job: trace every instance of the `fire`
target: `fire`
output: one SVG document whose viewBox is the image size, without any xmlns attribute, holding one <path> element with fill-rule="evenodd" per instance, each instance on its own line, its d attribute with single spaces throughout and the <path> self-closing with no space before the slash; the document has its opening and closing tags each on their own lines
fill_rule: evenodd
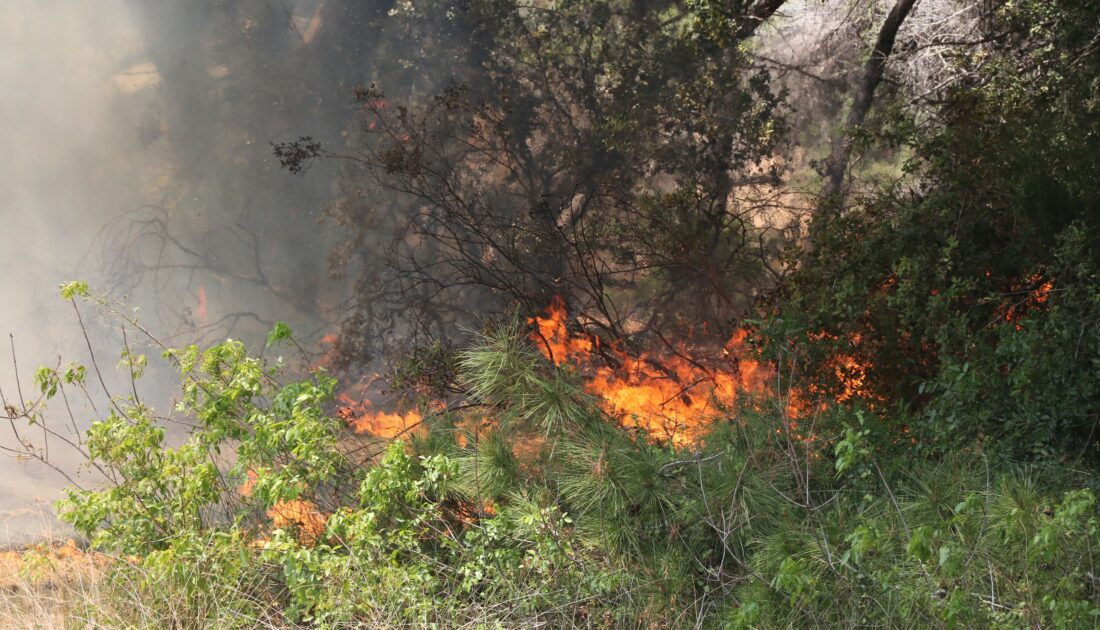
<svg viewBox="0 0 1100 630">
<path fill-rule="evenodd" d="M 372 410 L 369 400 L 356 401 L 345 392 L 336 396 L 340 404 L 336 411 L 337 416 L 347 422 L 354 432 L 359 434 L 368 433 L 377 437 L 389 439 L 403 434 L 416 428 L 422 422 L 422 416 L 418 411 L 412 410 L 405 413 L 391 413 Z"/>
<path fill-rule="evenodd" d="M 341 390 L 336 396 L 336 403 L 335 415 L 346 422 L 356 434 L 369 434 L 379 438 L 390 439 L 414 430 L 419 426 L 423 419 L 421 413 L 415 409 L 405 412 L 388 412 L 375 409 L 365 394 L 375 383 L 383 378 L 379 374 L 373 374 L 342 385 Z M 321 357 L 315 363 L 317 368 L 332 369 L 337 363 L 340 351 L 339 338 L 335 333 L 323 335 L 320 342 L 324 350 Z"/>
<path fill-rule="evenodd" d="M 299 499 L 284 501 L 277 501 L 266 513 L 271 520 L 271 525 L 277 529 L 291 529 L 295 531 L 300 542 L 308 547 L 315 544 L 323 534 L 327 523 L 327 516 L 321 512 L 313 502 Z M 246 478 L 238 490 L 239 494 L 244 497 L 252 496 L 255 486 L 259 479 L 259 474 L 254 470 L 249 469 L 246 474 Z M 261 548 L 270 540 L 263 536 L 254 543 L 254 547 Z"/>
<path fill-rule="evenodd" d="M 788 421 L 788 430 L 796 430 L 800 420 L 810 417 L 825 410 L 827 405 L 816 392 L 808 392 L 799 388 L 792 388 L 787 393 L 785 408 L 785 414 Z"/>
<path fill-rule="evenodd" d="M 334 333 L 330 333 L 323 336 L 320 340 L 320 344 L 324 349 L 320 357 L 315 362 L 316 368 L 321 368 L 326 370 L 330 370 L 337 365 L 339 357 L 339 337 Z"/>
<path fill-rule="evenodd" d="M 265 514 L 271 519 L 271 528 L 290 530 L 296 535 L 299 542 L 306 546 L 314 546 L 323 535 L 327 524 L 327 515 L 321 512 L 315 503 L 301 499 L 277 501 Z M 251 469 L 247 471 L 245 480 L 237 489 L 242 497 L 251 497 L 260 474 Z M 255 549 L 262 549 L 271 541 L 267 535 L 257 537 L 251 544 Z"/>
<path fill-rule="evenodd" d="M 714 422 L 722 418 L 733 406 L 774 396 L 775 366 L 750 359 L 749 330 L 737 329 L 721 349 L 712 348 L 711 355 L 721 355 L 706 363 L 694 359 L 699 350 L 687 343 L 670 346 L 667 351 L 632 353 L 619 346 L 606 344 L 591 334 L 569 331 L 567 309 L 563 298 L 555 297 L 542 315 L 527 320 L 532 329 L 529 337 L 541 353 L 556 365 L 572 364 L 583 375 L 585 389 L 598 398 L 603 409 L 625 427 L 638 430 L 653 439 L 681 446 L 696 444 Z M 354 432 L 388 440 L 418 429 L 424 418 L 420 411 L 385 411 L 374 407 L 364 394 L 379 377 L 350 385 L 337 395 L 336 413 Z M 836 354 L 827 366 L 834 373 L 838 387 L 830 396 L 836 402 L 875 398 L 870 384 L 870 366 L 853 355 Z M 783 393 L 786 397 L 783 422 L 788 432 L 827 405 L 825 393 L 820 387 L 803 390 L 789 385 Z M 536 459 L 538 447 L 523 452 L 521 459 Z M 321 342 L 334 348 L 338 340 L 328 335 Z M 858 336 L 851 338 L 852 346 L 859 346 Z M 464 447 L 466 439 L 460 434 L 459 440 Z"/>
<path fill-rule="evenodd" d="M 527 322 L 537 328 L 530 338 L 540 346 L 540 351 L 557 365 L 562 365 L 568 360 L 575 357 L 586 357 L 594 348 L 593 338 L 571 335 L 567 329 L 567 315 L 564 301 L 560 296 L 556 296 L 547 308 L 545 317 L 532 317 Z"/>
<path fill-rule="evenodd" d="M 835 374 L 841 386 L 841 390 L 834 400 L 838 402 L 844 402 L 858 398 L 874 398 L 869 388 L 868 377 L 868 365 L 849 355 L 838 355 L 833 360 Z"/>
<path fill-rule="evenodd" d="M 837 388 L 832 391 L 831 400 L 841 403 L 860 399 L 866 401 L 882 401 L 881 396 L 875 392 L 871 386 L 869 375 L 871 367 L 870 363 L 853 354 L 836 353 L 825 362 L 824 367 L 832 370 Z M 820 385 L 810 384 L 805 391 L 797 390 L 788 393 L 788 416 L 792 418 L 804 418 L 824 410 L 828 404 L 824 390 Z M 838 336 L 823 331 L 807 335 L 813 341 L 837 342 Z M 847 337 L 849 347 L 858 348 L 863 342 L 861 333 L 852 333 Z"/>
<path fill-rule="evenodd" d="M 1021 331 L 1023 327 L 1019 322 L 1027 313 L 1029 309 L 1045 305 L 1049 299 L 1055 283 L 1054 279 L 1043 280 L 1043 272 L 1037 272 L 1028 278 L 1027 282 L 1022 286 L 1013 286 L 1013 292 L 1018 294 L 1024 287 L 1038 285 L 1035 289 L 1028 291 L 1023 299 L 1013 303 L 1003 304 L 997 309 L 998 316 L 1009 322 L 1016 322 L 1016 329 Z"/>
<path fill-rule="evenodd" d="M 315 544 L 323 534 L 327 523 L 327 517 L 321 513 L 315 504 L 305 500 L 296 499 L 287 501 L 280 501 L 267 511 L 267 516 L 272 519 L 272 523 L 275 528 L 284 529 L 292 528 L 297 530 L 300 542 L 308 546 Z"/>
<path fill-rule="evenodd" d="M 194 312 L 195 316 L 199 323 L 205 323 L 208 317 L 207 296 L 204 286 L 200 285 L 197 290 L 197 304 Z"/>
<path fill-rule="evenodd" d="M 60 558 L 81 558 L 85 556 L 85 554 L 77 545 L 74 539 L 68 538 L 65 543 L 55 548 L 54 553 Z"/>
<path fill-rule="evenodd" d="M 759 364 L 750 360 L 738 361 L 740 369 L 734 372 L 709 371 L 677 355 L 662 357 L 657 361 L 644 354 L 637 357 L 624 357 L 620 368 L 599 367 L 586 386 L 589 391 L 600 396 L 606 410 L 626 425 L 642 429 L 652 436 L 679 444 L 695 442 L 706 427 L 722 412 L 719 403 L 732 404 L 741 393 L 763 393 L 764 385 L 759 378 Z"/>
<path fill-rule="evenodd" d="M 1040 286 L 1031 296 L 1032 301 L 1036 304 L 1043 304 L 1048 301 L 1051 291 L 1054 285 L 1054 280 L 1048 279 L 1040 285 Z"/>
<path fill-rule="evenodd" d="M 237 488 L 239 494 L 244 497 L 251 497 L 256 484 L 259 479 L 258 473 L 254 470 L 247 470 L 245 481 Z"/>
<path fill-rule="evenodd" d="M 0 552 L 0 588 L 11 590 L 17 588 L 28 580 L 33 583 L 55 583 L 59 580 L 78 580 L 88 572 L 107 565 L 113 560 L 109 556 L 95 552 L 82 550 L 74 539 L 70 538 L 62 542 L 43 542 L 20 549 L 7 549 Z"/>
<path fill-rule="evenodd" d="M 740 329 L 730 339 L 722 353 L 732 366 L 726 371 L 711 369 L 689 359 L 686 347 L 660 356 L 647 353 L 634 356 L 616 348 L 605 349 L 618 360 L 618 366 L 598 365 L 592 351 L 599 347 L 598 341 L 589 336 L 570 334 L 567 328 L 566 309 L 561 298 L 555 298 L 542 317 L 535 317 L 528 320 L 535 328 L 530 337 L 538 346 L 540 351 L 557 365 L 572 361 L 590 375 L 585 388 L 600 398 L 605 410 L 625 426 L 637 428 L 658 439 L 681 445 L 693 443 L 722 412 L 721 404 L 730 405 L 743 395 L 757 395 L 766 393 L 770 370 L 745 357 L 748 332 Z"/>
</svg>

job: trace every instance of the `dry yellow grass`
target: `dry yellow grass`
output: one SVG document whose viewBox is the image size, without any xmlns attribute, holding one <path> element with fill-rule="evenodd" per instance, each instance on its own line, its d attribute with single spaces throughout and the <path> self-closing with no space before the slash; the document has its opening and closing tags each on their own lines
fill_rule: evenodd
<svg viewBox="0 0 1100 630">
<path fill-rule="evenodd" d="M 0 551 L 0 630 L 43 630 L 119 628 L 130 630 L 219 627 L 220 620 L 210 626 L 202 615 L 196 616 L 191 602 L 161 592 L 155 603 L 150 601 L 150 585 L 145 580 L 146 575 L 134 558 L 122 559 L 83 550 L 72 539 L 61 542 L 47 542 Z M 289 627 L 277 621 L 278 613 L 273 610 L 272 619 L 247 619 L 239 611 L 223 610 L 214 619 L 230 619 L 236 627 L 250 627 L 280 630 Z M 216 608 L 219 602 L 207 602 Z"/>
<path fill-rule="evenodd" d="M 60 543 L 45 542 L 20 548 L 0 551 L 0 628 L 39 628 L 43 629 L 96 627 L 91 624 L 80 622 L 81 610 L 86 602 L 93 601 L 105 568 L 112 560 L 100 554 L 85 552 L 78 547 L 74 540 L 70 539 Z"/>
</svg>

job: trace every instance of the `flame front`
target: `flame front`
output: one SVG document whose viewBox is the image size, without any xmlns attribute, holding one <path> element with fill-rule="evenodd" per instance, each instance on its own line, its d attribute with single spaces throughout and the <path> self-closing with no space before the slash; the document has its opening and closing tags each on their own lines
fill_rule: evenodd
<svg viewBox="0 0 1100 630">
<path fill-rule="evenodd" d="M 47 584 L 56 584 L 56 580 L 71 580 L 78 581 L 87 579 L 89 572 L 109 565 L 112 561 L 112 557 L 93 551 L 84 551 L 79 547 L 74 539 L 70 538 L 61 543 L 41 542 L 19 549 L 8 549 L 0 551 L 0 588 L 8 592 L 13 592 L 26 587 L 28 583 L 40 585 Z"/>
<path fill-rule="evenodd" d="M 599 398 L 602 409 L 625 427 L 639 430 L 655 440 L 682 446 L 695 444 L 713 424 L 738 405 L 780 394 L 774 390 L 775 366 L 751 359 L 748 330 L 737 329 L 721 350 L 721 360 L 705 363 L 694 359 L 699 350 L 684 342 L 661 352 L 629 353 L 620 346 L 607 345 L 591 334 L 569 331 L 566 303 L 557 296 L 540 316 L 529 318 L 530 338 L 542 354 L 559 367 L 569 362 L 583 377 L 585 390 Z M 827 397 L 841 403 L 859 398 L 874 398 L 869 383 L 869 366 L 852 355 L 838 354 L 828 362 L 840 388 L 828 397 L 820 387 L 809 386 L 806 392 L 790 383 L 786 388 L 782 424 L 793 436 L 799 423 L 825 407 Z M 337 395 L 336 413 L 354 432 L 388 440 L 419 429 L 424 416 L 418 411 L 385 411 L 375 408 L 364 394 L 374 380 L 353 384 Z M 335 348 L 337 339 L 326 337 L 325 344 Z M 858 337 L 851 339 L 854 346 L 860 345 Z"/>
<path fill-rule="evenodd" d="M 337 416 L 346 421 L 351 429 L 358 434 L 368 433 L 377 437 L 389 439 L 413 430 L 422 422 L 422 416 L 418 411 L 412 410 L 405 413 L 392 413 L 372 410 L 370 402 L 366 400 L 356 401 L 345 391 L 337 396 L 339 404 L 336 411 Z"/>
<path fill-rule="evenodd" d="M 725 371 L 710 369 L 690 359 L 688 349 L 684 347 L 660 356 L 644 353 L 635 357 L 617 348 L 604 348 L 617 362 L 618 366 L 598 365 L 593 351 L 601 346 L 595 338 L 568 332 L 566 307 L 560 298 L 555 298 L 543 316 L 531 318 L 529 322 L 534 328 L 531 339 L 543 354 L 558 366 L 571 361 L 589 375 L 584 388 L 599 397 L 606 412 L 615 417 L 625 426 L 637 428 L 657 439 L 683 445 L 695 442 L 712 422 L 741 396 L 766 394 L 769 371 L 754 360 L 745 358 L 747 331 L 737 330 L 721 354 L 729 360 L 730 368 Z"/>
<path fill-rule="evenodd" d="M 557 365 L 561 365 L 570 359 L 581 358 L 586 359 L 595 347 L 592 338 L 588 337 L 571 335 L 567 329 L 566 323 L 567 313 L 564 301 L 560 296 L 556 296 L 546 310 L 546 316 L 529 318 L 528 322 L 536 328 L 531 336 L 531 340 L 538 344 L 541 352 Z"/>
</svg>

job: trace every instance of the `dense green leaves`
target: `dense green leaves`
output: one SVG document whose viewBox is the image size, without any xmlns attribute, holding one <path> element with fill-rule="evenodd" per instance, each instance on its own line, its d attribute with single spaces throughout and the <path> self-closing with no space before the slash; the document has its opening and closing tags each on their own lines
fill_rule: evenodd
<svg viewBox="0 0 1100 630">
<path fill-rule="evenodd" d="M 841 352 L 869 366 L 871 397 L 898 417 L 894 435 L 917 440 L 916 449 L 942 452 L 979 443 L 1017 460 L 1066 458 L 1097 463 L 1095 426 L 1100 408 L 1097 369 L 1100 327 L 1096 273 L 1100 258 L 1100 191 L 1095 174 L 1100 168 L 1094 141 L 1100 136 L 1097 77 L 1100 61 L 1094 42 L 1097 7 L 1075 2 L 1007 2 L 991 15 L 991 31 L 1002 35 L 989 49 L 959 56 L 960 69 L 982 68 L 951 92 L 949 103 L 921 128 L 912 121 L 891 122 L 868 143 L 902 141 L 912 154 L 905 166 L 909 178 L 883 186 L 870 185 L 845 214 L 818 218 L 814 225 L 812 247 L 774 305 L 782 316 L 769 322 L 769 335 L 781 345 L 795 332 L 808 335 L 797 345 L 813 375 L 806 378 L 825 391 L 838 391 L 831 358 Z"/>
<path fill-rule="evenodd" d="M 605 420 L 567 373 L 539 359 L 513 327 L 504 326 L 464 354 L 464 379 L 493 404 L 488 428 L 460 428 L 461 418 L 439 418 L 410 443 L 391 442 L 375 461 L 352 465 L 340 448 L 339 425 L 325 414 L 334 383 L 325 376 L 280 386 L 265 365 L 231 341 L 194 353 L 183 373 L 183 410 L 203 423 L 182 445 L 172 448 L 141 406 L 127 406 L 94 425 L 87 437 L 91 455 L 114 482 L 98 492 L 73 490 L 62 504 L 63 516 L 102 549 L 135 556 L 154 603 L 182 596 L 197 625 L 227 621 L 214 597 L 249 615 L 331 627 L 349 623 L 526 623 L 540 620 L 559 625 L 668 625 L 673 618 L 740 627 L 834 627 L 857 624 L 890 627 L 977 625 L 1080 627 L 1100 609 L 1089 570 L 1100 541 L 1095 493 L 1074 476 L 1056 484 L 1040 469 L 996 472 L 973 457 L 885 466 L 866 413 L 834 412 L 844 430 L 833 440 L 792 445 L 775 432 L 769 417 L 745 408 L 741 422 L 715 425 L 698 446 L 682 449 L 649 443 Z M 244 496 L 225 478 L 249 480 Z M 235 452 L 229 463 L 209 456 L 219 450 Z M 544 409 L 555 408 L 558 421 L 544 423 Z M 706 603 L 701 609 L 684 609 L 685 598 Z"/>
</svg>

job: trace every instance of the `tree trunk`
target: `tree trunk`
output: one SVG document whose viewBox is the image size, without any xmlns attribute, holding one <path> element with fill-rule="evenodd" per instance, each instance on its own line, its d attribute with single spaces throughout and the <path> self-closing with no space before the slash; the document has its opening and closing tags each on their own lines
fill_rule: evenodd
<svg viewBox="0 0 1100 630">
<path fill-rule="evenodd" d="M 831 155 L 827 158 L 823 194 L 825 212 L 836 212 L 843 206 L 844 186 L 855 132 L 863 123 L 871 107 L 875 91 L 883 76 L 886 62 L 893 49 L 898 31 L 917 0 L 897 0 L 881 28 L 874 48 L 864 67 L 843 133 L 834 140 Z"/>
</svg>

